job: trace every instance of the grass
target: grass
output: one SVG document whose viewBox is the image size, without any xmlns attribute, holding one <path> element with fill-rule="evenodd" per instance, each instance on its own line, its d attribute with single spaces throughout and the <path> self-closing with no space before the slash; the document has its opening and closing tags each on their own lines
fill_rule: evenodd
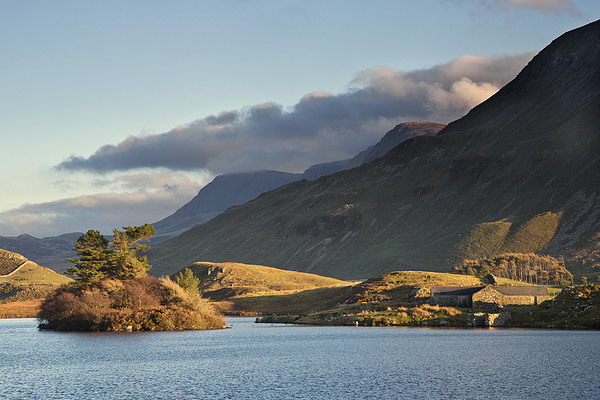
<svg viewBox="0 0 600 400">
<path fill-rule="evenodd" d="M 199 288 L 205 297 L 216 300 L 242 295 L 249 296 L 262 296 L 276 293 L 281 294 L 291 294 L 301 291 L 315 289 L 323 287 L 346 286 L 349 282 L 307 273 L 284 270 L 266 266 L 227 262 L 223 263 L 197 262 L 189 267 L 200 282 Z"/>
<path fill-rule="evenodd" d="M 20 301 L 5 303 L 0 303 L 0 318 L 34 318 L 38 315 L 42 299 L 32 300 Z"/>
<path fill-rule="evenodd" d="M 10 283 L 22 285 L 41 284 L 47 284 L 58 285 L 68 283 L 72 281 L 72 279 L 57 273 L 48 268 L 43 267 L 31 262 L 25 265 L 18 271 L 12 275 L 7 277 L 0 277 L 0 283 Z"/>
<path fill-rule="evenodd" d="M 60 285 L 72 282 L 72 279 L 57 273 L 47 268 L 43 267 L 31 262 L 27 262 L 23 267 L 13 274 L 9 276 L 0 277 L 0 318 L 10 318 L 33 317 L 37 316 L 42 299 L 46 297 Z"/>
<path fill-rule="evenodd" d="M 344 325 L 370 326 L 466 326 L 466 311 L 451 307 L 442 307 L 435 305 L 423 304 L 413 305 L 414 306 L 401 305 L 393 307 L 389 306 L 384 309 L 368 309 L 352 307 L 339 307 L 335 309 L 299 317 L 295 322 L 305 324 Z"/>
<path fill-rule="evenodd" d="M 0 249 L 0 275 L 6 275 L 16 269 L 20 265 L 27 260 L 26 258 L 16 253 L 15 253 Z"/>
<path fill-rule="evenodd" d="M 222 312 L 229 315 L 256 315 L 275 314 L 279 315 L 290 314 L 304 314 L 332 307 L 346 299 L 352 287 L 349 283 L 347 286 L 338 286 L 306 290 L 294 293 L 284 293 L 280 292 L 264 295 L 237 296 L 214 303 L 217 308 Z"/>
</svg>

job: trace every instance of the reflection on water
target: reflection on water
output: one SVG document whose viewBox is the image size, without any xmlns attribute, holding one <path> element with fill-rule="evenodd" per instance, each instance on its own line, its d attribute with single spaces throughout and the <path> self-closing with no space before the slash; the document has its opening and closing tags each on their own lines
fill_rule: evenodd
<svg viewBox="0 0 600 400">
<path fill-rule="evenodd" d="M 547 331 L 543 330 L 484 330 L 397 328 L 316 327 L 285 325 L 254 324 L 254 318 L 229 318 L 227 330 L 141 333 L 62 333 L 37 331 L 35 319 L 0 320 L 0 371 L 2 375 L 0 398 L 5 399 L 198 399 L 361 399 L 365 398 L 392 399 L 447 399 L 600 398 L 600 332 Z"/>
</svg>

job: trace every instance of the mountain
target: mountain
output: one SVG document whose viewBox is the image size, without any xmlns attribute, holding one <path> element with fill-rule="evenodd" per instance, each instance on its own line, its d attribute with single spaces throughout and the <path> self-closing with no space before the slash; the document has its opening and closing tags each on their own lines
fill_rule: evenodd
<svg viewBox="0 0 600 400">
<path fill-rule="evenodd" d="M 434 136 L 446 126 L 446 124 L 432 121 L 415 121 L 403 123 L 398 125 L 388 132 L 385 135 L 377 144 L 363 151 L 346 163 L 343 169 L 347 169 L 356 167 L 374 160 L 383 156 L 394 147 L 407 140 L 420 136 Z"/>
<path fill-rule="evenodd" d="M 69 233 L 54 237 L 38 238 L 25 234 L 14 237 L 4 237 L 0 236 L 0 248 L 24 255 L 29 259 L 39 264 L 47 266 L 57 272 L 65 272 L 67 268 L 73 264 L 65 260 L 68 258 L 74 258 L 77 253 L 73 250 L 75 242 L 83 233 L 76 232 L 74 233 Z"/>
<path fill-rule="evenodd" d="M 153 224 L 156 232 L 152 242 L 156 243 L 178 235 L 180 233 L 213 218 L 232 206 L 242 204 L 262 193 L 299 179 L 302 175 L 276 171 L 257 171 L 252 172 L 222 175 L 218 176 L 200 190 L 196 196 L 173 214 Z"/>
<path fill-rule="evenodd" d="M 150 255 L 154 275 L 169 273 L 196 261 L 233 261 L 267 265 L 345 279 L 365 278 L 400 269 L 447 271 L 465 259 L 488 258 L 504 253 L 541 253 L 564 258 L 566 267 L 573 272 L 598 271 L 600 263 L 600 20 L 562 35 L 539 53 L 518 76 L 489 99 L 433 136 L 421 136 L 401 143 L 384 156 L 367 164 L 311 181 L 299 181 L 263 194 L 242 206 L 233 207 L 217 217 L 153 248 Z"/>
<path fill-rule="evenodd" d="M 211 219 L 233 206 L 239 205 L 255 198 L 260 194 L 292 182 L 304 179 L 311 180 L 371 161 L 383 155 L 399 143 L 413 137 L 424 135 L 434 135 L 446 125 L 441 123 L 424 121 L 418 121 L 399 124 L 387 133 L 379 143 L 362 152 L 352 159 L 316 164 L 305 170 L 302 174 L 298 174 L 267 170 L 261 171 L 230 174 L 217 176 L 214 180 L 202 188 L 194 198 L 171 215 L 160 221 L 152 224 L 155 228 L 156 233 L 151 243 L 157 243 L 176 236 L 185 231 Z"/>
</svg>

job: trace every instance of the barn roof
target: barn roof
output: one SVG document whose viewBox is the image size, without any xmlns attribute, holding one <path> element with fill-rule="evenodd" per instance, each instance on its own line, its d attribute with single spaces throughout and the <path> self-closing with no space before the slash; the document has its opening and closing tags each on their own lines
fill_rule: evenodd
<svg viewBox="0 0 600 400">
<path fill-rule="evenodd" d="M 431 295 L 452 295 L 454 296 L 459 295 L 472 295 L 477 292 L 483 289 L 485 286 L 467 286 L 469 287 L 461 286 L 449 286 L 445 287 L 431 287 Z"/>
<path fill-rule="evenodd" d="M 493 289 L 504 295 L 509 296 L 548 296 L 549 294 L 546 286 L 492 286 Z"/>
</svg>

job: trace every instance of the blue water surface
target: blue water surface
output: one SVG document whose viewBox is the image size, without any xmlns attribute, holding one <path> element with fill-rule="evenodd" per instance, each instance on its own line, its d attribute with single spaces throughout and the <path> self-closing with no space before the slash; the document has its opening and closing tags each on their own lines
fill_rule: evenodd
<svg viewBox="0 0 600 400">
<path fill-rule="evenodd" d="M 356 327 L 325 327 L 255 324 L 251 318 L 229 318 L 227 330 L 135 333 L 66 333 L 38 331 L 35 319 L 0 319 L 0 399 L 417 399 L 600 399 L 600 331 L 500 330 Z"/>
</svg>

